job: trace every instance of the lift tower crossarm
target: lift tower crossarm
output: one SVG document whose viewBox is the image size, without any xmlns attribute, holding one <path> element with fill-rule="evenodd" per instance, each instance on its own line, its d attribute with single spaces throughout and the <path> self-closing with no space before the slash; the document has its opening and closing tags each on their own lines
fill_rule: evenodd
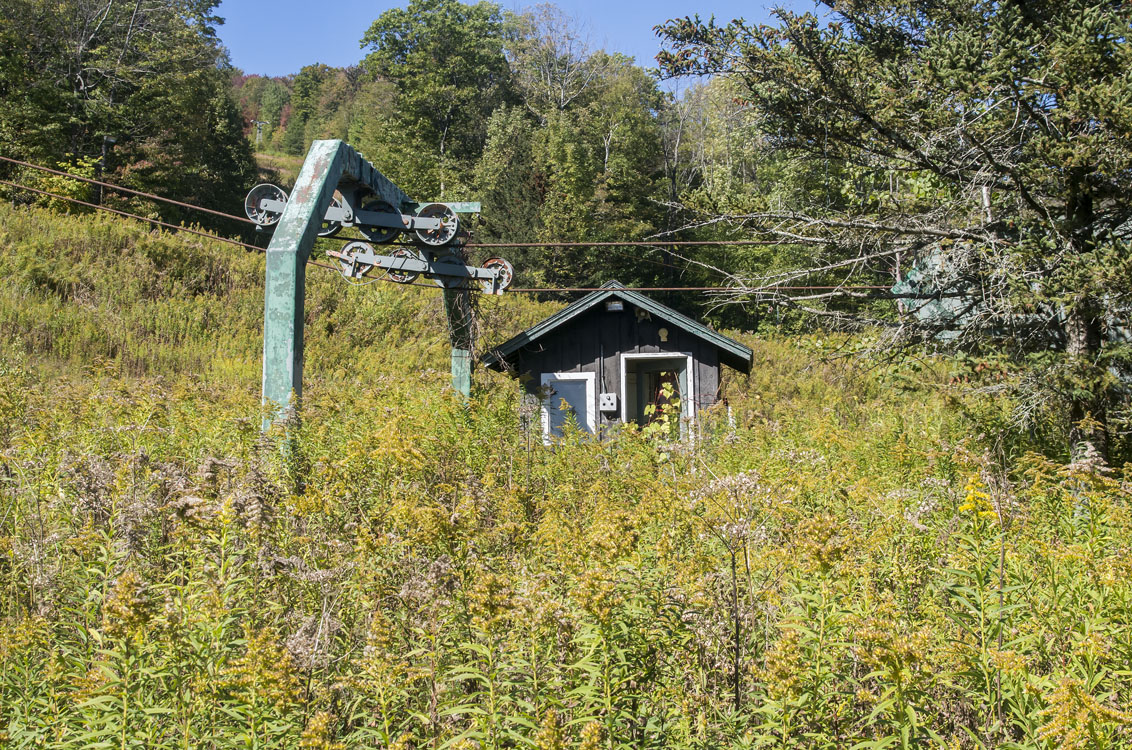
<svg viewBox="0 0 1132 750">
<path fill-rule="evenodd" d="M 383 269 L 387 280 L 407 284 L 421 274 L 442 287 L 452 353 L 452 387 L 466 397 L 470 394 L 474 327 L 470 291 L 500 295 L 511 283 L 514 268 L 504 258 L 488 258 L 479 267 L 470 265 L 464 252 L 458 212 L 476 213 L 481 209 L 478 202 L 417 204 L 348 145 L 338 140 L 322 140 L 312 143 L 290 197 L 280 187 L 264 183 L 254 186 L 244 200 L 245 213 L 260 229 L 275 227 L 267 252 L 265 302 L 263 374 L 264 429 L 296 412 L 302 391 L 305 268 L 317 236 L 331 237 L 345 227 L 352 227 L 377 245 L 387 244 L 400 235 L 411 235 L 415 252 L 402 243 L 387 255 L 376 252 L 368 242 L 355 241 L 327 254 L 338 259 L 342 275 L 357 282 L 375 269 Z"/>
<path fill-rule="evenodd" d="M 360 187 L 366 187 L 398 211 L 411 211 L 417 204 L 350 146 L 339 140 L 320 140 L 312 143 L 291 195 L 284 208 L 267 250 L 264 331 L 263 384 L 263 403 L 283 409 L 279 416 L 285 417 L 298 405 L 291 400 L 301 398 L 302 387 L 305 268 L 322 221 L 341 183 L 355 183 Z M 270 415 L 264 417 L 263 429 L 268 429 L 274 419 Z"/>
</svg>

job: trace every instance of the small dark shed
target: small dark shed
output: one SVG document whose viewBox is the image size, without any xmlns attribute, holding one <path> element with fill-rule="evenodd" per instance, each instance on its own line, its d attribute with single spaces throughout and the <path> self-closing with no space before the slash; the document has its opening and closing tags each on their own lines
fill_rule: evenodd
<svg viewBox="0 0 1132 750">
<path fill-rule="evenodd" d="M 752 362 L 752 350 L 665 306 L 613 281 L 491 350 L 483 359 L 485 366 L 517 375 L 529 399 L 539 399 L 544 439 L 560 433 L 567 419 L 573 417 L 580 428 L 597 433 L 601 427 L 621 422 L 646 423 L 657 411 L 647 407 L 663 404 L 666 391 L 678 394 L 684 428 L 695 424 L 699 412 L 718 401 L 721 364 L 749 373 Z"/>
</svg>

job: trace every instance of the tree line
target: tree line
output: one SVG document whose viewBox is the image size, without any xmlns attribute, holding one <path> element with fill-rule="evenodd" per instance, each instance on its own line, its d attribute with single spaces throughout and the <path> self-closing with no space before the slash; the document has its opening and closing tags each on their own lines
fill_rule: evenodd
<svg viewBox="0 0 1132 750">
<path fill-rule="evenodd" d="M 230 91 L 231 66 L 216 34 L 218 0 L 175 0 L 123 2 L 93 0 L 0 0 L 0 154 L 89 176 L 102 175 L 116 183 L 224 211 L 238 205 L 257 169 Z M 174 208 L 125 199 L 56 180 L 46 186 L 86 199 L 112 201 L 122 207 L 174 221 L 197 221 L 199 216 Z M 8 164 L 0 170 L 4 177 L 18 176 L 25 184 L 41 184 L 45 178 L 33 172 L 19 173 Z"/>
<path fill-rule="evenodd" d="M 310 64 L 289 78 L 235 77 L 235 92 L 248 121 L 262 121 L 263 147 L 299 156 L 315 138 L 334 137 L 349 141 L 410 194 L 423 200 L 481 200 L 484 207 L 476 238 L 517 242 L 638 239 L 672 227 L 669 180 L 676 178 L 665 135 L 672 97 L 662 90 L 656 77 L 623 55 L 590 48 L 577 23 L 553 5 L 539 5 L 516 14 L 488 1 L 469 6 L 453 0 L 418 0 L 383 13 L 360 38 L 368 54 L 358 67 L 342 69 Z M 588 285 L 616 277 L 635 283 L 675 279 L 680 268 L 645 263 L 630 253 L 597 255 L 590 251 L 557 249 L 524 253 L 518 266 L 530 283 Z M 646 260 L 667 263 L 665 253 L 645 250 Z"/>
<path fill-rule="evenodd" d="M 656 239 L 654 248 L 531 248 L 510 253 L 525 284 L 592 285 L 614 278 L 633 285 L 729 286 L 717 295 L 657 295 L 670 304 L 734 327 L 881 326 L 883 350 L 940 342 L 1004 362 L 1012 374 L 1014 407 L 1001 430 L 1016 434 L 1054 423 L 1076 444 L 1104 452 L 1125 441 L 1132 415 L 1123 405 L 1132 364 L 1127 317 L 1132 228 L 1132 6 L 1117 0 L 866 0 L 825 2 L 818 15 L 778 10 L 771 26 L 682 17 L 659 27 L 658 71 L 588 44 L 577 23 L 551 4 L 510 13 L 491 1 L 417 0 L 383 13 L 359 36 L 366 58 L 345 70 L 312 64 L 285 78 L 250 77 L 232 68 L 218 39 L 214 0 L 117 3 L 106 0 L 0 0 L 0 146 L 4 153 L 111 175 L 116 182 L 231 211 L 255 179 L 253 120 L 262 123 L 262 150 L 301 155 L 315 137 L 345 138 L 404 189 L 422 200 L 481 200 L 485 208 L 474 229 L 476 239 L 537 242 Z M 691 248 L 663 244 L 678 240 L 742 240 L 759 244 Z M 666 77 L 685 81 L 675 94 L 660 83 Z"/>
</svg>

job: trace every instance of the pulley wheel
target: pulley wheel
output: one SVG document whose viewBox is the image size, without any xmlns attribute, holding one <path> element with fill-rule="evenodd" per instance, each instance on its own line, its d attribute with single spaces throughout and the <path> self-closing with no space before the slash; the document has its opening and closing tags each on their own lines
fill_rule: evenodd
<svg viewBox="0 0 1132 750">
<path fill-rule="evenodd" d="M 390 269 L 387 273 L 386 277 L 392 281 L 399 283 L 411 283 L 418 278 L 419 273 L 415 272 L 401 271 Z M 418 255 L 407 248 L 400 247 L 387 254 L 391 257 L 419 260 Z"/>
<path fill-rule="evenodd" d="M 500 294 L 509 287 L 512 282 L 514 275 L 514 270 L 512 265 L 507 260 L 497 257 L 492 257 L 483 262 L 480 267 L 498 272 L 495 280 L 481 280 L 484 293 L 491 294 Z"/>
<path fill-rule="evenodd" d="M 320 226 L 318 233 L 318 237 L 330 237 L 335 235 L 342 229 L 342 223 L 339 221 L 329 221 L 324 218 Z M 336 191 L 333 198 L 332 208 L 345 209 L 345 202 L 341 194 Z"/>
<path fill-rule="evenodd" d="M 356 257 L 363 251 L 373 251 L 367 243 L 358 241 L 349 243 L 343 246 L 335 255 L 339 262 L 342 274 L 347 278 L 362 278 L 374 267 L 369 264 L 363 264 L 356 262 Z"/>
<path fill-rule="evenodd" d="M 268 200 L 286 203 L 288 199 L 287 193 L 277 186 L 267 183 L 263 183 L 251 188 L 245 199 L 245 212 L 248 218 L 260 226 L 270 226 L 275 224 L 279 221 L 282 212 L 260 207 L 262 202 Z"/>
<path fill-rule="evenodd" d="M 389 227 L 369 226 L 358 224 L 357 229 L 370 241 L 379 244 L 388 243 L 398 236 L 400 230 Z M 358 211 L 393 214 L 400 217 L 400 212 L 387 202 L 372 196 L 362 200 Z"/>
<path fill-rule="evenodd" d="M 439 219 L 442 225 L 435 229 L 417 229 L 415 233 L 421 242 L 432 247 L 438 247 L 448 244 L 456 236 L 459 226 L 459 220 L 457 214 L 448 206 L 442 203 L 431 203 L 421 207 L 417 214 L 419 218 Z"/>
</svg>

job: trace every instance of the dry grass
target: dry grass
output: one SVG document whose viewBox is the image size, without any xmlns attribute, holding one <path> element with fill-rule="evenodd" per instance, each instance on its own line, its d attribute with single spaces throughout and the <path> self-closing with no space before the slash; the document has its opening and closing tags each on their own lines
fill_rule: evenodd
<svg viewBox="0 0 1132 750">
<path fill-rule="evenodd" d="M 0 743 L 7 747 L 284 748 L 976 747 L 1127 748 L 1132 700 L 1132 526 L 1125 484 L 1097 465 L 1063 466 L 1032 454 L 998 457 L 955 409 L 944 364 L 866 369 L 826 357 L 830 341 L 752 339 L 758 368 L 725 384 L 738 424 L 710 418 L 694 451 L 629 432 L 603 443 L 573 438 L 550 450 L 518 433 L 514 382 L 481 372 L 477 397 L 466 407 L 445 392 L 446 362 L 439 307 L 430 291 L 379 286 L 357 289 L 311 274 L 306 412 L 290 443 L 258 434 L 259 259 L 216 246 L 152 236 L 122 223 L 0 208 L 0 216 L 0 632 Z M 492 301 L 489 318 L 500 337 L 547 311 L 522 299 Z"/>
</svg>

